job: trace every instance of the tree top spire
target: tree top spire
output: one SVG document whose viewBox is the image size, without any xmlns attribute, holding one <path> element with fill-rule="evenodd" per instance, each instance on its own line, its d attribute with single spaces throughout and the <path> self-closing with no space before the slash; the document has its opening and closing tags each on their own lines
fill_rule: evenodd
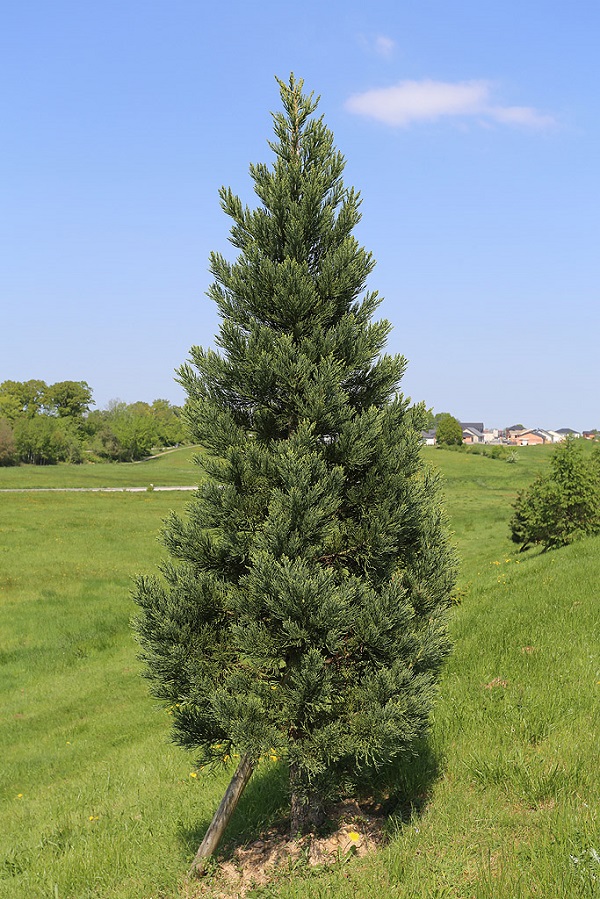
<svg viewBox="0 0 600 899">
<path fill-rule="evenodd" d="M 302 131 L 309 117 L 316 109 L 320 100 L 319 96 L 315 97 L 313 92 L 307 95 L 303 93 L 304 80 L 296 78 L 293 72 L 291 72 L 287 83 L 276 76 L 276 80 L 279 86 L 284 112 L 272 113 L 275 125 L 274 130 L 280 142 L 279 148 L 270 143 L 271 147 L 280 155 L 281 155 L 280 147 L 287 146 L 291 157 L 298 157 L 300 153 Z"/>
</svg>

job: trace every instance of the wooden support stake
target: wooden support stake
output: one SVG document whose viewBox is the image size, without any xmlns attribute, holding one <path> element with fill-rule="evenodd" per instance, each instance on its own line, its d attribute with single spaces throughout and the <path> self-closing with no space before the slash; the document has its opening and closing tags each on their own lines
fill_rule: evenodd
<svg viewBox="0 0 600 899">
<path fill-rule="evenodd" d="M 198 849 L 189 872 L 190 876 L 199 876 L 205 873 L 207 862 L 216 849 L 243 792 L 254 770 L 254 764 L 246 753 L 242 758 L 229 784 L 222 800 Z"/>
</svg>

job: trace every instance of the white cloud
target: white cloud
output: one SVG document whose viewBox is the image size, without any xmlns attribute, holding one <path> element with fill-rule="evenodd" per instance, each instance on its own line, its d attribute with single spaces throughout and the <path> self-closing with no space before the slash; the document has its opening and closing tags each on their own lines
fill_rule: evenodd
<svg viewBox="0 0 600 899">
<path fill-rule="evenodd" d="M 501 123 L 522 125 L 535 128 L 544 128 L 556 124 L 555 119 L 549 115 L 545 115 L 530 107 L 518 107 L 490 107 L 487 111 L 488 115 Z"/>
<path fill-rule="evenodd" d="M 392 55 L 396 45 L 394 40 L 384 35 L 378 35 L 375 39 L 374 45 L 376 53 L 383 57 L 388 58 Z"/>
<path fill-rule="evenodd" d="M 514 124 L 528 127 L 541 128 L 554 124 L 554 119 L 530 107 L 503 107 L 492 103 L 490 82 L 482 80 L 458 82 L 454 83 L 429 80 L 417 81 L 404 81 L 394 86 L 368 91 L 351 96 L 346 102 L 346 107 L 350 112 L 369 117 L 393 126 L 406 126 L 418 121 L 433 121 L 443 117 L 477 117 L 481 120 L 489 119 L 504 124 Z"/>
</svg>

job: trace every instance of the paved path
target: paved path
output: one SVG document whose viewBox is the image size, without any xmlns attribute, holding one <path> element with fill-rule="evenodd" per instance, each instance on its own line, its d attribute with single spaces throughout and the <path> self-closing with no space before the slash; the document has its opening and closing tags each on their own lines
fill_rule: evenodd
<svg viewBox="0 0 600 899">
<path fill-rule="evenodd" d="M 198 489 L 197 486 L 154 486 L 151 488 L 141 486 L 137 487 L 33 487 L 11 488 L 0 488 L 0 493 L 31 492 L 137 492 L 156 492 L 179 491 L 194 491 Z"/>
</svg>

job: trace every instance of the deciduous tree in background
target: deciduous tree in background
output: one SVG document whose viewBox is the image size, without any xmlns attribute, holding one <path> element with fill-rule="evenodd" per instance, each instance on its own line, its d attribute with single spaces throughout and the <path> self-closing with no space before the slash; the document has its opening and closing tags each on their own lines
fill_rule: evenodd
<svg viewBox="0 0 600 899">
<path fill-rule="evenodd" d="M 87 452 L 91 458 L 118 461 L 135 461 L 149 455 L 154 447 L 171 446 L 185 442 L 188 436 L 181 417 L 181 409 L 164 399 L 128 404 L 115 400 L 110 402 L 108 409 L 89 411 L 94 402 L 91 389 L 86 381 L 63 381 L 48 385 L 43 381 L 33 379 L 25 382 L 6 380 L 0 384 L 0 421 L 4 421 L 2 443 L 14 449 L 0 453 L 0 464 L 23 462 L 34 464 L 53 464 L 60 461 L 81 462 Z"/>
<path fill-rule="evenodd" d="M 435 476 L 422 461 L 419 446 L 425 411 L 397 393 L 406 360 L 383 352 L 390 324 L 371 320 L 380 300 L 365 287 L 375 262 L 351 234 L 360 217 L 358 193 L 342 184 L 344 161 L 322 119 L 312 116 L 317 104 L 294 78 L 280 85 L 283 111 L 274 116 L 274 166 L 254 165 L 250 169 L 260 204 L 251 211 L 228 189 L 221 189 L 221 206 L 233 222 L 230 239 L 239 254 L 233 263 L 216 253 L 210 259 L 215 280 L 208 293 L 222 316 L 216 351 L 194 347 L 179 376 L 188 394 L 186 413 L 191 434 L 207 451 L 198 459 L 207 475 L 184 518 L 171 516 L 163 536 L 171 557 L 158 577 L 140 577 L 135 595 L 140 611 L 136 625 L 154 695 L 172 707 L 175 741 L 196 753 L 200 765 L 223 760 L 238 752 L 253 765 L 267 753 L 282 757 L 289 767 L 292 831 L 310 829 L 322 821 L 324 799 L 343 788 L 351 790 L 358 773 L 381 771 L 410 753 L 427 728 L 438 673 L 449 648 L 444 617 L 455 575 Z"/>
<path fill-rule="evenodd" d="M 446 413 L 440 417 L 436 432 L 436 443 L 439 445 L 461 445 L 463 441 L 462 434 L 462 427 L 459 421 L 452 415 Z"/>
<path fill-rule="evenodd" d="M 44 405 L 48 413 L 56 415 L 61 418 L 69 418 L 75 422 L 80 421 L 93 403 L 91 387 L 84 381 L 69 381 L 56 382 L 49 386 L 44 393 Z"/>
<path fill-rule="evenodd" d="M 17 460 L 17 454 L 15 441 L 13 431 L 8 420 L 0 417 L 0 466 L 13 465 Z"/>
<path fill-rule="evenodd" d="M 45 395 L 48 387 L 44 381 L 37 379 L 31 379 L 25 382 L 19 382 L 11 380 L 6 380 L 0 384 L 0 414 L 12 421 L 20 417 L 26 417 L 31 418 L 40 413 L 43 407 Z"/>
</svg>

